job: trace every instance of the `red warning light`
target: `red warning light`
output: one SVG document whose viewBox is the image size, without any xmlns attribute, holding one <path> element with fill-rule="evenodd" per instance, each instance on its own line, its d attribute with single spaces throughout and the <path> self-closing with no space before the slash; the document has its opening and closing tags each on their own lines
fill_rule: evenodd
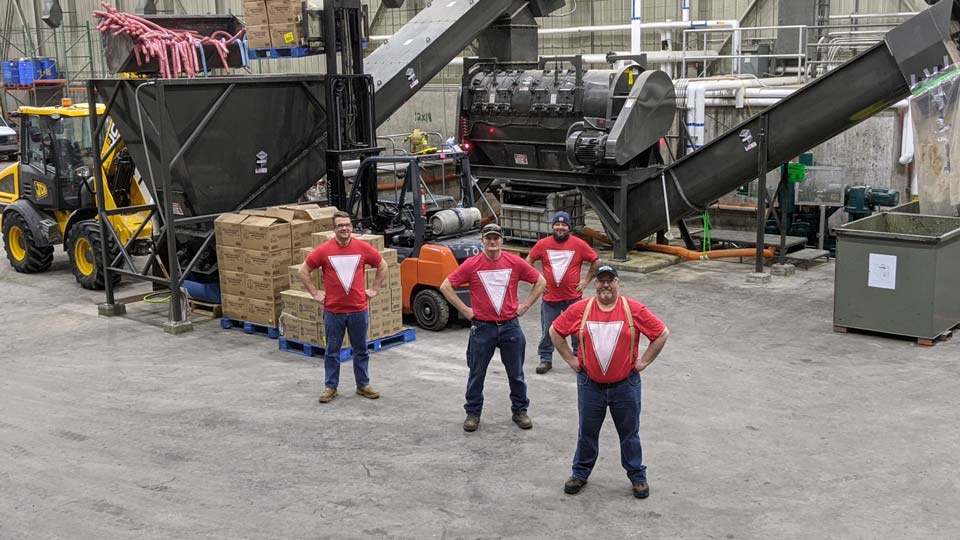
<svg viewBox="0 0 960 540">
<path fill-rule="evenodd" d="M 490 134 L 494 134 L 496 130 L 495 129 L 494 127 L 490 127 L 488 130 L 489 135 Z"/>
</svg>

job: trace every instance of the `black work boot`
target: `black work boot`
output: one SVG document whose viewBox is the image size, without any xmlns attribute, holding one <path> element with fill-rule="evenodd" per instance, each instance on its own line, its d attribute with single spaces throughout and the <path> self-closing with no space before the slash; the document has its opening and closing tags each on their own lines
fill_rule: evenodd
<svg viewBox="0 0 960 540">
<path fill-rule="evenodd" d="M 647 482 L 633 482 L 632 485 L 633 496 L 639 499 L 644 499 L 648 497 L 650 493 L 650 489 Z"/>
<path fill-rule="evenodd" d="M 574 495 L 580 492 L 581 489 L 587 484 L 587 480 L 585 480 L 573 477 L 571 477 L 564 483 L 564 492 L 567 494 Z"/>
<path fill-rule="evenodd" d="M 519 411 L 512 414 L 512 420 L 522 429 L 527 430 L 532 428 L 533 426 L 532 420 L 529 417 L 525 411 Z"/>
<path fill-rule="evenodd" d="M 541 361 L 535 370 L 537 374 L 544 374 L 548 372 L 548 371 L 552 369 L 552 363 L 545 361 Z"/>
<path fill-rule="evenodd" d="M 467 415 L 467 416 L 463 424 L 463 430 L 469 432 L 473 432 L 477 430 L 479 426 L 480 421 L 480 417 L 476 415 Z"/>
</svg>

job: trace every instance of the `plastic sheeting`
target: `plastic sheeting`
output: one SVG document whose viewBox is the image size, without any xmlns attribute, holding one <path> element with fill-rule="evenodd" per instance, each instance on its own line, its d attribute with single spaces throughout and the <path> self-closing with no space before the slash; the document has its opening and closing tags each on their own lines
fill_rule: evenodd
<svg viewBox="0 0 960 540">
<path fill-rule="evenodd" d="M 956 66 L 920 84 L 914 89 L 910 104 L 915 130 L 915 162 L 919 183 L 920 213 L 925 214 L 951 216 L 960 215 L 960 102 L 960 67 Z"/>
</svg>

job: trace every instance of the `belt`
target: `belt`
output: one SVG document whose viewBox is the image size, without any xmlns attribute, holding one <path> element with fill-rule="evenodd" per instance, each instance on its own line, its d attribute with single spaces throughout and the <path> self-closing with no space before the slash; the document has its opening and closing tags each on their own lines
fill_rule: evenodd
<svg viewBox="0 0 960 540">
<path fill-rule="evenodd" d="M 510 319 L 502 321 L 492 321 L 486 320 L 474 319 L 475 322 L 490 324 L 494 324 L 498 326 L 502 326 L 516 321 L 516 317 Z"/>
<path fill-rule="evenodd" d="M 588 377 L 588 381 L 593 385 L 597 387 L 602 389 L 606 389 L 618 386 L 629 382 L 629 376 L 621 381 L 609 383 L 605 383 L 597 382 Z"/>
</svg>

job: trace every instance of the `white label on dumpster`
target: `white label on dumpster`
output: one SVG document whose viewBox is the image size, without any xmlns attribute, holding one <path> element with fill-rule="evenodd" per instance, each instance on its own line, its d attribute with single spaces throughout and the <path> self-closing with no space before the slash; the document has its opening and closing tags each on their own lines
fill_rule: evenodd
<svg viewBox="0 0 960 540">
<path fill-rule="evenodd" d="M 870 253 L 869 259 L 868 286 L 871 287 L 895 290 L 896 284 L 897 256 Z"/>
</svg>

